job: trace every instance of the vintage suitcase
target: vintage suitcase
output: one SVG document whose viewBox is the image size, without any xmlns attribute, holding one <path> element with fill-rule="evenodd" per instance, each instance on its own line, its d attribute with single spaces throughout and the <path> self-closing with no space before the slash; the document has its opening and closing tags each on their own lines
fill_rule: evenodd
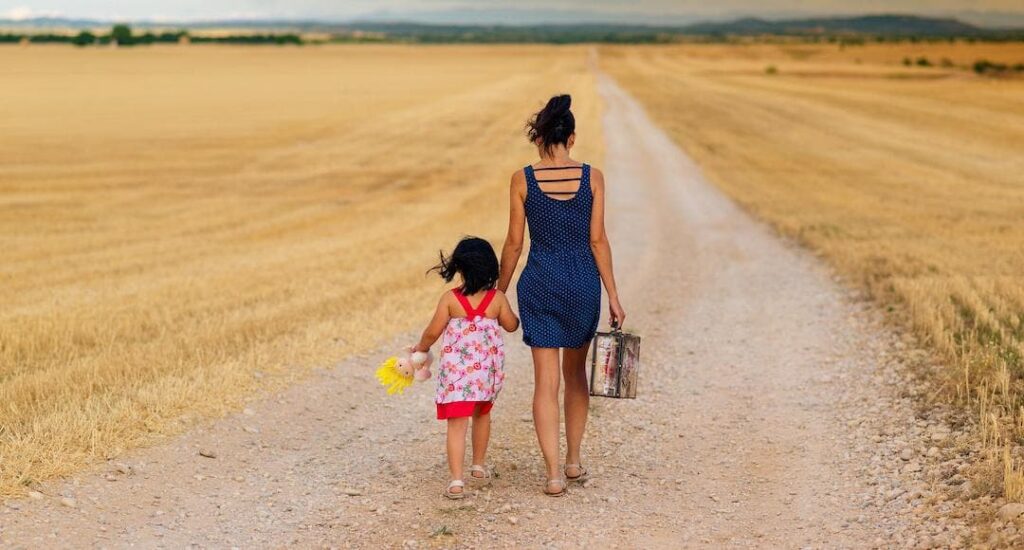
<svg viewBox="0 0 1024 550">
<path fill-rule="evenodd" d="M 635 399 L 636 395 L 640 362 L 640 337 L 621 331 L 618 326 L 613 325 L 611 332 L 598 332 L 595 336 L 593 343 L 590 379 L 590 395 L 594 396 Z"/>
</svg>

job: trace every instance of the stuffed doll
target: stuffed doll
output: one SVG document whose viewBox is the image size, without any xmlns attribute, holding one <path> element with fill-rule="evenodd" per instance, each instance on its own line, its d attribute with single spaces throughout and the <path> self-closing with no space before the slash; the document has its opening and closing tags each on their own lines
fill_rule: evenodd
<svg viewBox="0 0 1024 550">
<path fill-rule="evenodd" d="M 430 379 L 432 375 L 430 368 L 433 361 L 433 355 L 429 352 L 412 352 L 412 347 L 406 347 L 404 357 L 390 357 L 376 370 L 376 378 L 387 388 L 387 392 L 390 396 L 395 393 L 404 394 L 405 389 L 409 387 L 414 381 L 424 381 Z"/>
</svg>

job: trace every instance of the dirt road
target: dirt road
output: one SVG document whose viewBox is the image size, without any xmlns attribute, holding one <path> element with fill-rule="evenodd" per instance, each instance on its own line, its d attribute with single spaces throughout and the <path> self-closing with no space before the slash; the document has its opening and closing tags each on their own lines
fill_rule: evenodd
<svg viewBox="0 0 1024 550">
<path fill-rule="evenodd" d="M 196 430 L 164 446 L 134 452 L 77 479 L 47 486 L 37 497 L 13 502 L 0 512 L 0 541 L 12 547 L 128 547 L 240 547 L 297 545 L 303 547 L 582 547 L 853 547 L 955 543 L 961 535 L 955 523 L 929 525 L 912 515 L 932 496 L 920 479 L 929 466 L 924 450 L 943 437 L 942 428 L 917 420 L 908 400 L 898 398 L 890 350 L 895 339 L 877 327 L 865 305 L 852 299 L 809 254 L 784 243 L 722 196 L 622 90 L 603 77 L 611 234 L 629 325 L 644 335 L 640 399 L 632 401 L 595 400 L 583 457 L 595 475 L 588 487 L 572 486 L 567 498 L 553 499 L 541 495 L 542 471 L 529 417 L 532 369 L 518 335 L 510 336 L 509 380 L 497 406 L 490 462 L 499 474 L 490 487 L 474 489 L 465 501 L 444 500 L 443 426 L 432 418 L 432 386 L 420 385 L 404 397 L 385 397 L 371 375 L 380 355 L 356 357 L 279 395 L 257 401 L 241 413 Z"/>
</svg>

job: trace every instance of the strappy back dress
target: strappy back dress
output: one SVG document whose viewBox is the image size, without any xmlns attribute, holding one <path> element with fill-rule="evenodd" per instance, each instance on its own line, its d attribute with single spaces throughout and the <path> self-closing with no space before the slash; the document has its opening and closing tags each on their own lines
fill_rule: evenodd
<svg viewBox="0 0 1024 550">
<path fill-rule="evenodd" d="M 584 164 L 579 167 L 543 168 L 524 167 L 527 184 L 525 210 L 530 238 L 530 249 L 526 265 L 517 284 L 518 305 L 522 323 L 524 343 L 532 347 L 559 348 L 578 348 L 588 344 L 595 334 L 599 320 L 601 293 L 600 278 L 590 244 L 590 229 L 593 201 L 590 179 L 590 165 Z M 577 192 L 544 192 L 540 186 L 543 182 L 580 181 Z M 536 172 L 548 172 L 552 175 L 538 180 Z M 557 195 L 574 195 L 566 199 L 553 198 Z"/>
</svg>

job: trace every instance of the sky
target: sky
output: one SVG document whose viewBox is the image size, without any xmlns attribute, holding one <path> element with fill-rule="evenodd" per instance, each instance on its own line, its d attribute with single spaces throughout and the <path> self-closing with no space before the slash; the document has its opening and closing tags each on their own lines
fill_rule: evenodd
<svg viewBox="0 0 1024 550">
<path fill-rule="evenodd" d="M 592 15 L 611 20 L 660 18 L 717 18 L 743 15 L 782 16 L 805 14 L 915 13 L 920 14 L 936 14 L 991 11 L 1024 14 L 1024 0 L 978 0 L 974 1 L 934 0 L 714 0 L 521 0 L 517 1 L 479 0 L 20 0 L 0 0 L 0 18 L 23 19 L 33 17 L 50 16 L 104 19 L 154 20 L 253 19 L 287 18 L 292 19 L 320 19 L 341 21 L 371 16 L 414 14 L 425 12 L 484 12 L 494 10 L 508 14 L 509 10 L 543 12 L 552 10 Z"/>
</svg>

